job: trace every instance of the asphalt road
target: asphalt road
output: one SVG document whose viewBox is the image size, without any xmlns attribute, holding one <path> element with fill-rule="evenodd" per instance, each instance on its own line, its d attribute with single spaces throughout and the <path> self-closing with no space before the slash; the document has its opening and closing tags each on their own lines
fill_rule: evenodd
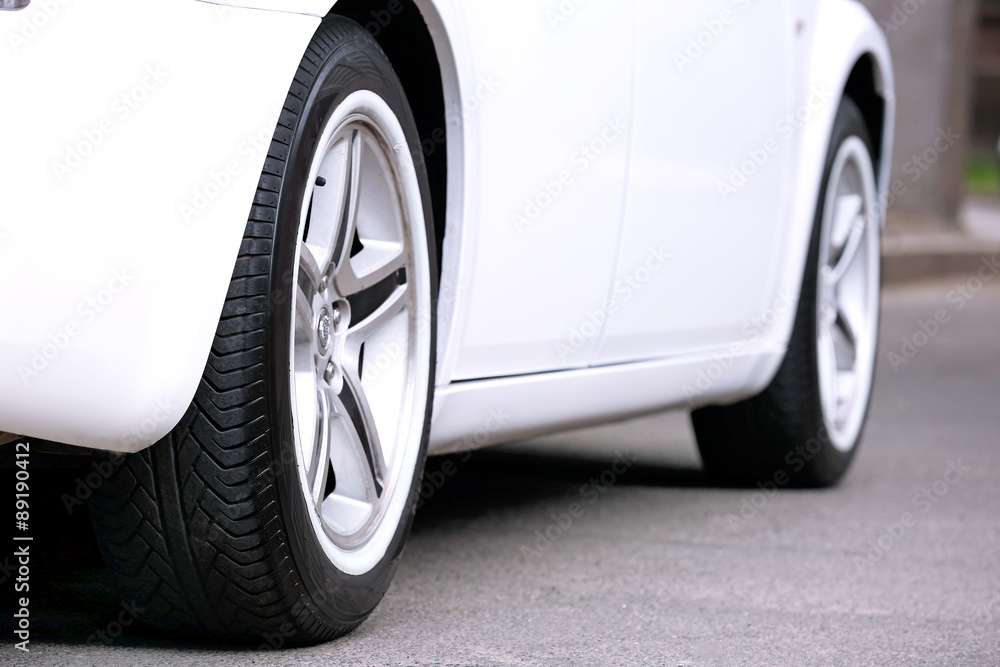
<svg viewBox="0 0 1000 667">
<path fill-rule="evenodd" d="M 458 469 L 423 506 L 398 574 L 384 602 L 358 631 L 332 644 L 306 649 L 265 652 L 215 645 L 180 644 L 131 623 L 111 646 L 94 637 L 122 614 L 91 540 L 83 511 L 69 516 L 58 501 L 32 516 L 39 531 L 32 583 L 35 600 L 30 656 L 10 646 L 9 614 L 4 616 L 0 664 L 75 665 L 314 665 L 360 664 L 549 665 L 997 665 L 1000 659 L 1000 280 L 967 299 L 948 296 L 958 279 L 894 289 L 886 294 L 876 393 L 863 447 L 848 478 L 834 490 L 810 491 L 717 488 L 703 476 L 686 415 L 675 413 L 450 459 Z M 941 309 L 946 316 L 933 337 L 913 336 Z M 583 514 L 566 523 L 570 507 L 582 502 Z M 615 465 L 616 452 L 629 452 L 636 460 Z M 55 473 L 51 485 L 67 484 L 66 474 Z M 923 346 L 903 349 L 903 336 Z"/>
</svg>

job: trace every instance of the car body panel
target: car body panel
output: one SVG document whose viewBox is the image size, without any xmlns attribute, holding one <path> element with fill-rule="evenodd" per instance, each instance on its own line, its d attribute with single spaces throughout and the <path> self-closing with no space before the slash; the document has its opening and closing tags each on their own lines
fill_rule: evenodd
<svg viewBox="0 0 1000 667">
<path fill-rule="evenodd" d="M 0 377 L 0 430 L 89 447 L 123 451 L 136 451 L 165 435 L 183 415 L 203 373 L 270 139 L 301 53 L 319 23 L 316 17 L 233 9 L 221 17 L 213 6 L 197 2 L 106 0 L 96 5 L 34 2 L 23 12 L 1 12 L 0 89 L 18 92 L 4 99 L 4 112 L 18 121 L 0 125 L 4 211 L 0 252 L 0 345 L 5 362 Z"/>
<path fill-rule="evenodd" d="M 779 263 L 778 245 L 789 220 L 791 163 L 796 144 L 793 132 L 787 138 L 777 128 L 784 114 L 793 110 L 794 22 L 789 1 L 774 0 L 766 3 L 727 0 L 693 3 L 664 3 L 659 0 L 638 0 L 642 19 L 637 26 L 637 85 L 633 151 L 618 268 L 606 308 L 609 313 L 597 363 L 603 365 L 709 350 L 740 340 L 744 323 L 752 321 L 773 302 L 772 288 Z M 648 260 L 653 249 L 662 248 L 671 255 L 660 267 Z"/>
<path fill-rule="evenodd" d="M 895 105 L 892 63 L 884 35 L 863 6 L 853 0 L 819 0 L 814 3 L 795 3 L 794 28 L 801 31 L 794 48 L 797 67 L 792 74 L 792 111 L 806 105 L 812 91 L 833 91 L 831 103 L 819 105 L 795 131 L 790 147 L 791 171 L 786 220 L 774 220 L 777 245 L 769 285 L 758 301 L 758 309 L 738 327 L 729 343 L 663 358 L 540 376 L 463 382 L 437 392 L 430 452 L 442 453 L 503 443 L 521 438 L 674 408 L 693 409 L 704 405 L 730 403 L 752 396 L 766 387 L 780 366 L 793 324 L 826 154 L 838 104 L 853 66 L 866 54 L 874 60 L 878 90 L 886 105 L 878 185 L 880 203 L 887 200 Z M 724 286 L 713 294 L 713 302 L 728 302 Z M 874 224 L 884 224 L 885 208 L 881 206 Z M 607 372 L 615 381 L 589 383 L 591 378 L 604 378 Z M 496 421 L 496 414 L 508 416 L 501 424 Z"/>
<path fill-rule="evenodd" d="M 264 157 L 247 137 L 268 138 L 297 64 L 330 0 L 219 0 L 150 0 L 142 5 L 108 0 L 97 10 L 62 4 L 20 48 L 0 52 L 0 87 L 22 94 L 7 105 L 23 122 L 0 127 L 0 146 L 22 159 L 0 165 L 7 215 L 0 222 L 0 344 L 6 364 L 0 376 L 0 430 L 105 450 L 136 451 L 157 441 L 179 421 L 201 378 Z M 760 391 L 778 368 L 791 327 L 791 313 L 779 313 L 762 333 L 748 341 L 731 321 L 708 345 L 655 346 L 628 359 L 601 331 L 574 347 L 574 336 L 612 291 L 635 254 L 658 239 L 654 230 L 632 238 L 626 225 L 630 141 L 634 101 L 648 99 L 633 90 L 636 53 L 596 45 L 603 33 L 627 40 L 642 20 L 631 3 L 589 2 L 557 20 L 527 0 L 503 12 L 471 0 L 416 0 L 435 43 L 443 81 L 448 137 L 448 200 L 439 321 L 439 360 L 431 452 L 482 446 L 467 436 L 483 428 L 493 409 L 511 415 L 489 431 L 488 444 L 667 408 L 736 400 Z M 794 41 L 789 100 L 794 109 L 817 84 L 839 92 L 860 55 L 874 56 L 887 104 L 884 156 L 891 144 L 892 78 L 884 37 L 865 10 L 854 0 L 815 0 L 794 8 L 805 29 Z M 774 239 L 756 248 L 777 258 L 761 281 L 756 307 L 767 308 L 782 294 L 796 300 L 835 103 L 809 119 L 787 156 L 786 214 L 774 222 Z M 609 145 L 590 173 L 583 173 L 520 233 L 512 219 L 572 162 L 581 144 L 598 137 Z M 60 181 L 52 166 L 108 116 L 114 124 L 99 147 Z M 144 67 L 158 64 L 170 74 L 120 121 L 110 106 L 150 76 Z M 47 11 L 38 1 L 23 12 L 0 13 L 0 35 L 22 35 L 27 22 Z M 723 283 L 701 292 L 710 305 L 732 302 Z M 690 390 L 720 362 L 728 371 L 703 391 Z M 180 207 L 213 192 L 197 214 L 184 216 Z M 602 136 L 611 121 L 628 129 L 613 142 Z M 219 174 L 235 159 L 238 168 L 222 188 Z M 37 353 L 43 369 L 23 379 Z M 110 299 L 98 313 L 87 299 Z M 710 244 L 702 234 L 690 248 Z"/>
<path fill-rule="evenodd" d="M 688 401 L 686 388 L 697 384 L 700 377 L 726 357 L 727 350 L 722 349 L 632 363 L 531 375 L 455 383 L 436 393 L 429 454 L 436 455 L 481 448 L 573 428 L 578 428 L 645 415 L 684 405 Z M 743 381 L 759 365 L 779 364 L 783 353 L 754 346 L 752 350 L 726 362 L 726 374 L 712 386 L 712 397 L 720 401 L 745 395 Z"/>
<path fill-rule="evenodd" d="M 197 0 L 197 1 L 217 6 L 217 14 L 221 16 L 228 14 L 229 10 L 242 8 L 302 14 L 323 18 L 328 13 L 332 3 L 326 0 Z"/>
<path fill-rule="evenodd" d="M 476 220 L 474 231 L 467 236 L 462 253 L 474 270 L 462 286 L 467 311 L 452 381 L 588 366 L 597 348 L 596 338 L 569 363 L 558 355 L 556 346 L 567 338 L 569 326 L 593 301 L 602 299 L 612 276 L 626 169 L 632 58 L 627 48 L 592 49 L 590 45 L 605 40 L 610 44 L 629 43 L 631 16 L 617 0 L 595 0 L 566 25 L 551 25 L 535 0 L 515 0 L 500 6 L 490 3 L 459 3 L 463 29 L 476 48 L 472 55 L 483 94 L 471 105 L 478 120 L 476 198 L 469 220 Z M 569 113 L 576 109 L 587 109 L 587 113 Z"/>
</svg>

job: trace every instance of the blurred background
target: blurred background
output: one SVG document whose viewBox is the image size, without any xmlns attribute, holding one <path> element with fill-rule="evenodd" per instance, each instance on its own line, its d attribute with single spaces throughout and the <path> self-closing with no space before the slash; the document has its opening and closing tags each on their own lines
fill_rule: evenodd
<svg viewBox="0 0 1000 667">
<path fill-rule="evenodd" d="M 896 68 L 897 104 L 893 180 L 901 180 L 907 187 L 906 193 L 896 199 L 888 212 L 886 247 L 886 277 L 890 283 L 926 275 L 967 273 L 979 260 L 985 250 L 994 250 L 1000 243 L 1000 159 L 997 146 L 1000 139 L 1000 0 L 863 0 L 887 35 Z M 940 131 L 948 132 L 959 137 L 949 149 L 940 153 L 932 146 Z"/>
</svg>

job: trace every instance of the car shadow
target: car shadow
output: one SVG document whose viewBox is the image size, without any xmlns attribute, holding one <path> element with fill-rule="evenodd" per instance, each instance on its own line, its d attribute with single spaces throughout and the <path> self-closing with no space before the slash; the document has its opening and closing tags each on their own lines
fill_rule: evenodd
<svg viewBox="0 0 1000 667">
<path fill-rule="evenodd" d="M 31 575 L 30 580 L 31 641 L 70 646 L 93 645 L 236 652 L 260 650 L 260 645 L 247 646 L 201 639 L 190 639 L 156 631 L 130 616 L 119 597 L 95 539 L 86 506 L 66 502 L 77 495 L 81 466 L 36 469 L 32 471 Z M 566 496 L 610 470 L 616 454 L 568 453 L 504 447 L 429 459 L 413 529 L 415 534 L 430 533 L 442 525 L 474 519 L 490 512 L 513 512 Z M 627 474 L 616 477 L 615 484 L 625 487 L 690 488 L 718 488 L 698 467 L 632 461 Z M 12 584 L 17 572 L 14 560 L 4 560 L 12 550 L 0 554 L 0 579 L 4 600 L 0 628 L 5 641 L 13 635 L 16 596 Z"/>
<path fill-rule="evenodd" d="M 502 447 L 440 457 L 429 457 L 424 475 L 413 531 L 419 533 L 452 521 L 475 519 L 489 512 L 511 510 L 561 498 L 585 485 L 600 481 L 614 467 L 617 456 L 613 451 L 604 457 L 591 454 L 530 450 L 513 447 Z M 722 488 L 700 468 L 639 461 L 628 462 L 627 474 L 615 475 L 613 484 L 622 487 L 686 488 Z"/>
</svg>

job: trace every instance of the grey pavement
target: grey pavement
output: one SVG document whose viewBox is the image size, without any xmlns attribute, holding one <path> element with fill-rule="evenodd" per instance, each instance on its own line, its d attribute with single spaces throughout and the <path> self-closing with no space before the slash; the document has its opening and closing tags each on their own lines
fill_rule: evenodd
<svg viewBox="0 0 1000 667">
<path fill-rule="evenodd" d="M 674 413 L 574 433 L 449 459 L 458 467 L 423 506 L 396 578 L 383 603 L 360 629 L 339 641 L 312 648 L 266 652 L 218 645 L 179 643 L 132 624 L 110 647 L 92 637 L 114 620 L 119 608 L 78 513 L 68 519 L 61 506 L 51 507 L 47 553 L 36 580 L 39 588 L 31 655 L 20 655 L 8 644 L 0 647 L 0 664 L 77 665 L 686 665 L 913 665 L 982 666 L 1000 663 L 1000 275 L 982 287 L 971 274 L 886 290 L 876 392 L 863 445 L 849 477 L 836 489 L 812 491 L 718 488 L 704 476 L 685 413 Z M 637 457 L 624 473 L 609 476 L 618 451 Z M 572 504 L 581 502 L 583 514 L 565 523 Z M 944 311 L 937 329 L 927 323 Z"/>
</svg>

